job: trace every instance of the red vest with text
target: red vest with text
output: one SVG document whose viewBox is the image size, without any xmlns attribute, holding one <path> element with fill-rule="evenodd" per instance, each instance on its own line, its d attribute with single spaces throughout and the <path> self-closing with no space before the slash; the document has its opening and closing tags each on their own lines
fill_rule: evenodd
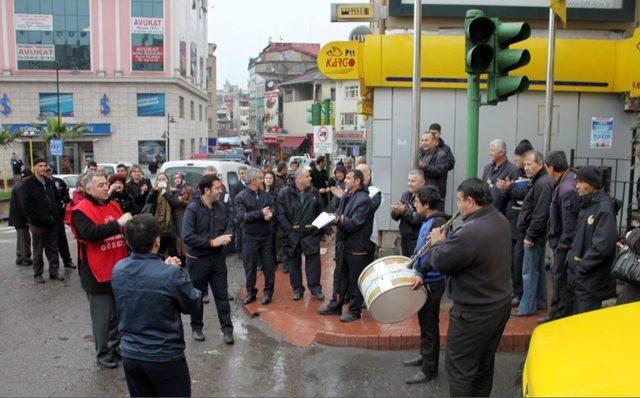
<svg viewBox="0 0 640 398">
<path fill-rule="evenodd" d="M 81 241 L 86 249 L 88 266 L 98 282 L 107 282 L 111 280 L 111 274 L 114 267 L 118 261 L 127 257 L 127 253 L 125 241 L 123 234 L 118 234 L 100 241 L 94 242 Z M 113 221 L 117 221 L 123 214 L 119 205 L 114 201 L 109 201 L 105 206 L 99 206 L 88 200 L 83 200 L 74 207 L 74 210 L 78 210 L 88 217 L 95 225 L 101 225 Z"/>
</svg>

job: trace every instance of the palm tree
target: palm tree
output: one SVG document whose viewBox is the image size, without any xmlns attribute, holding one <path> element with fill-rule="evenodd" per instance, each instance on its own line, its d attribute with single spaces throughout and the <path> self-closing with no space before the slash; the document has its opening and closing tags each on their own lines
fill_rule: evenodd
<svg viewBox="0 0 640 398">
<path fill-rule="evenodd" d="M 2 150 L 2 161 L 4 165 L 8 164 L 8 153 L 9 147 L 16 139 L 20 135 L 15 133 L 11 133 L 7 128 L 3 128 L 0 132 L 0 147 Z M 2 176 L 4 183 L 4 192 L 8 192 L 8 176 L 9 172 L 6 170 L 2 170 Z"/>
<path fill-rule="evenodd" d="M 88 130 L 86 123 L 80 123 L 70 128 L 69 128 L 67 124 L 58 117 L 50 117 L 46 119 L 46 126 L 44 127 L 37 124 L 36 129 L 41 132 L 41 137 L 46 141 L 45 149 L 45 153 L 50 153 L 50 141 L 54 139 L 63 140 L 63 141 L 77 139 L 82 137 L 84 132 Z M 59 163 L 57 167 L 59 170 Z M 60 173 L 60 170 L 56 171 Z"/>
</svg>

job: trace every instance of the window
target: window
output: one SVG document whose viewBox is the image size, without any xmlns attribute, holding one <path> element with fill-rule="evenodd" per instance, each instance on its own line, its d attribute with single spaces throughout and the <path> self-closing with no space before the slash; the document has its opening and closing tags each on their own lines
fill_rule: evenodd
<svg viewBox="0 0 640 398">
<path fill-rule="evenodd" d="M 131 33 L 132 71 L 162 71 L 164 67 L 164 30 L 163 7 L 163 0 L 131 0 Z"/>
<path fill-rule="evenodd" d="M 184 154 L 185 148 L 185 141 L 184 139 L 180 139 L 179 144 L 179 150 L 180 160 L 184 160 L 185 158 L 185 152 Z"/>
<path fill-rule="evenodd" d="M 184 118 L 185 111 L 184 108 L 184 97 L 180 96 L 179 97 L 179 116 L 180 118 Z"/>
<path fill-rule="evenodd" d="M 330 90 L 330 97 L 331 101 L 335 101 L 336 97 L 336 91 L 335 87 L 332 87 Z"/>
<path fill-rule="evenodd" d="M 359 87 L 357 86 L 346 86 L 345 89 L 345 99 L 354 99 L 359 97 Z"/>
<path fill-rule="evenodd" d="M 285 90 L 284 101 L 288 103 L 289 102 L 293 102 L 293 90 L 289 89 L 287 89 Z"/>
<path fill-rule="evenodd" d="M 15 20 L 16 48 L 18 69 L 29 70 L 47 69 L 53 70 L 57 61 L 61 69 L 68 70 L 91 70 L 90 53 L 90 33 L 89 0 L 21 0 L 15 2 Z M 39 14 L 37 18 L 33 18 L 33 14 Z"/>
<path fill-rule="evenodd" d="M 191 154 L 196 153 L 195 148 L 195 138 L 191 138 L 190 142 L 191 152 L 190 152 Z"/>
<path fill-rule="evenodd" d="M 190 101 L 190 116 L 191 120 L 195 120 L 195 106 L 194 101 Z"/>
<path fill-rule="evenodd" d="M 213 129 L 213 122 L 212 118 L 208 118 L 208 129 L 211 130 Z"/>
<path fill-rule="evenodd" d="M 344 129 L 344 126 L 355 126 L 357 122 L 357 114 L 355 113 L 341 113 L 341 124 Z"/>
<path fill-rule="evenodd" d="M 199 121 L 203 121 L 203 109 L 202 104 L 199 104 Z"/>
</svg>

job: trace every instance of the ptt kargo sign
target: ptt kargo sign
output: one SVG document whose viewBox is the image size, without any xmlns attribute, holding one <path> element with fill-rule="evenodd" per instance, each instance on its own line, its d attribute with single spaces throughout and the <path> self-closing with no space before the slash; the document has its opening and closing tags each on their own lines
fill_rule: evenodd
<svg viewBox="0 0 640 398">
<path fill-rule="evenodd" d="M 164 22 L 163 18 L 155 18 L 135 17 L 131 17 L 131 34 L 164 34 Z"/>
<path fill-rule="evenodd" d="M 347 42 L 331 42 L 324 46 L 318 54 L 317 63 L 319 69 L 326 77 L 337 79 L 359 79 L 359 71 L 360 59 L 362 52 L 360 42 L 349 41 Z"/>
</svg>

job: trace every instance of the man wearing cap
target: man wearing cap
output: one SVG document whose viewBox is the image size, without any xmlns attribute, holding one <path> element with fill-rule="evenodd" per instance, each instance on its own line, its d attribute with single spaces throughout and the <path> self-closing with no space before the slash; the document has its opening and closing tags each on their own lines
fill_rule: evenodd
<svg viewBox="0 0 640 398">
<path fill-rule="evenodd" d="M 43 250 L 49 262 L 49 278 L 53 280 L 64 281 L 64 276 L 59 271 L 58 228 L 59 209 L 57 205 L 58 201 L 58 196 L 52 180 L 46 176 L 48 165 L 44 159 L 39 158 L 34 161 L 34 176 L 24 181 L 23 186 L 23 208 L 26 213 L 32 236 L 33 252 L 34 283 L 44 283 L 45 281 L 42 276 L 44 268 Z"/>
<path fill-rule="evenodd" d="M 32 176 L 30 169 L 26 169 L 21 172 L 19 176 L 21 180 L 15 183 L 11 192 L 9 219 L 9 226 L 13 226 L 16 230 L 17 235 L 16 258 L 16 265 L 21 266 L 29 266 L 33 265 L 31 258 L 31 238 L 26 214 L 22 205 L 24 195 L 22 185 L 25 180 Z"/>
<path fill-rule="evenodd" d="M 619 207 L 615 200 L 605 194 L 602 184 L 602 177 L 598 168 L 594 166 L 583 166 L 576 172 L 576 187 L 581 200 L 580 210 L 574 239 L 567 257 L 568 265 L 568 278 L 569 288 L 575 293 L 573 309 L 575 313 L 581 313 L 601 308 L 602 300 L 615 296 L 615 280 L 611 275 L 610 271 L 615 257 L 616 243 L 618 239 L 618 233 L 616 225 L 616 215 Z"/>
</svg>

